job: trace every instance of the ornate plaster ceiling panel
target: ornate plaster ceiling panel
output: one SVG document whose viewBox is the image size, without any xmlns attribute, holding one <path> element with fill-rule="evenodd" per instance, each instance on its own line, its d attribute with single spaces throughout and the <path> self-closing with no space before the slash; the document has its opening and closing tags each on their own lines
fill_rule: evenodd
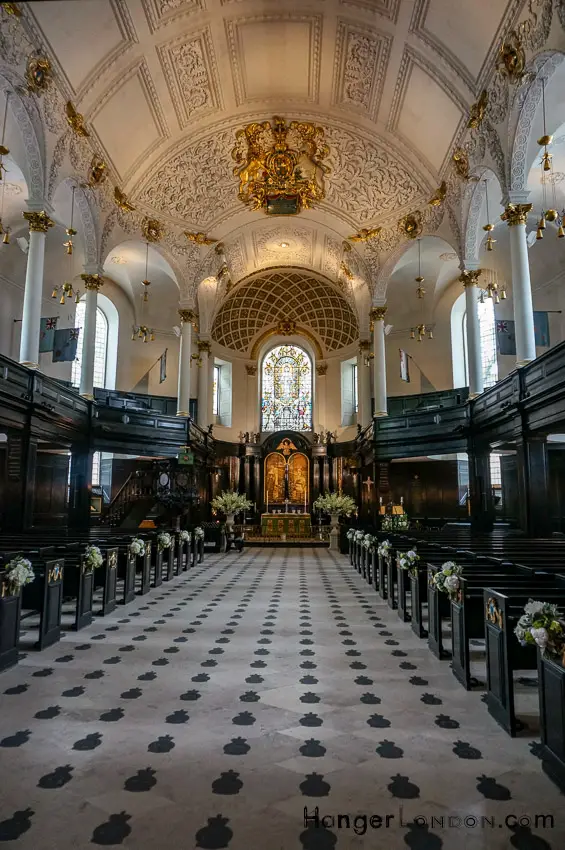
<svg viewBox="0 0 565 850">
<path fill-rule="evenodd" d="M 157 47 L 174 106 L 181 128 L 186 128 L 192 118 L 212 114 L 220 109 L 221 103 L 217 69 L 210 30 L 207 28 L 199 32 L 177 38 Z"/>
<path fill-rule="evenodd" d="M 321 340 L 327 352 L 335 351 L 352 344 L 358 337 L 358 325 L 355 315 L 346 300 L 327 282 L 321 280 L 304 270 L 290 269 L 272 269 L 245 281 L 229 296 L 220 309 L 212 329 L 212 338 L 225 347 L 243 353 L 248 353 L 255 338 L 266 329 L 282 321 L 292 321 L 312 329 Z"/>
<path fill-rule="evenodd" d="M 434 79 L 424 61 L 409 50 L 405 50 L 398 78 L 389 124 L 389 129 L 396 134 L 419 155 L 423 155 L 435 171 L 440 171 L 445 158 L 452 146 L 454 138 L 463 119 L 463 104 L 453 89 L 447 90 L 447 84 Z"/>
<path fill-rule="evenodd" d="M 465 3 L 457 3 L 452 0 L 417 0 L 411 24 L 411 28 L 427 45 L 452 66 L 470 87 L 474 91 L 492 47 L 497 41 L 496 23 L 504 18 L 508 7 L 514 5 L 513 0 L 477 0 Z"/>
<path fill-rule="evenodd" d="M 142 4 L 147 18 L 150 29 L 152 32 L 161 27 L 170 23 L 175 19 L 181 16 L 202 10 L 205 6 L 204 0 L 142 0 Z"/>
<path fill-rule="evenodd" d="M 59 65 L 59 70 L 64 76 L 73 95 L 80 100 L 96 79 L 108 70 L 137 39 L 125 0 L 81 0 L 80 6 L 71 11 L 67 0 L 55 0 L 55 2 L 33 2 L 29 4 L 38 26 L 52 56 L 64 58 L 64 71 Z"/>
<path fill-rule="evenodd" d="M 338 24 L 335 61 L 334 82 L 332 100 L 334 105 L 349 110 L 362 113 L 375 121 L 378 111 L 392 42 L 393 38 L 367 26 L 362 26 L 341 19 Z"/>
<path fill-rule="evenodd" d="M 342 5 L 365 10 L 382 15 L 396 22 L 400 6 L 401 0 L 339 0 Z"/>
<path fill-rule="evenodd" d="M 103 141 L 104 148 L 119 176 L 126 182 L 133 171 L 142 166 L 144 160 L 161 142 L 167 135 L 167 129 L 154 86 L 145 61 L 143 59 L 123 74 L 95 105 L 90 119 L 98 135 Z"/>
<path fill-rule="evenodd" d="M 240 18 L 226 21 L 226 29 L 230 53 L 232 74 L 238 105 L 265 99 L 318 102 L 320 64 L 320 48 L 322 21 L 321 16 L 294 14 L 282 14 Z"/>
<path fill-rule="evenodd" d="M 279 227 L 275 227 L 265 231 L 255 232 L 253 238 L 257 266 L 288 264 L 296 266 L 311 266 L 313 262 L 313 231 L 300 228 L 296 226 L 283 225 Z"/>
</svg>

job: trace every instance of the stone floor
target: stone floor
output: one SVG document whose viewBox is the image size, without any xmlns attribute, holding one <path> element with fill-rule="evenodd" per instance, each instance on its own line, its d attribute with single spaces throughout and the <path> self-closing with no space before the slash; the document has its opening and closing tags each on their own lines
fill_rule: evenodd
<svg viewBox="0 0 565 850">
<path fill-rule="evenodd" d="M 439 662 L 351 568 L 346 558 L 320 549 L 259 549 L 208 557 L 205 563 L 75 635 L 39 654 L 31 652 L 0 678 L 0 840 L 26 850 L 80 850 L 94 845 L 131 847 L 140 850 L 185 850 L 228 847 L 232 850 L 324 850 L 331 848 L 396 848 L 464 850 L 556 850 L 565 846 L 564 798 L 543 773 L 531 739 L 510 739 L 489 716 L 478 692 L 466 693 L 455 681 L 446 662 Z M 467 826 L 431 825 L 431 818 L 467 817 Z M 540 814 L 554 814 L 554 829 L 533 822 Z M 327 819 L 304 825 L 304 809 Z M 506 816 L 524 817 L 524 826 L 505 826 Z M 495 827 L 479 822 L 483 816 L 495 819 Z"/>
</svg>

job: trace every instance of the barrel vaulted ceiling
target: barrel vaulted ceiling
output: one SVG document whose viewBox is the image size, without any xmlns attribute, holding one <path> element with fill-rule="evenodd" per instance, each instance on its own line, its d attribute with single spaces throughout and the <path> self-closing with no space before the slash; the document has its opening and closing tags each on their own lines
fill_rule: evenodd
<svg viewBox="0 0 565 850">
<path fill-rule="evenodd" d="M 446 173 L 453 148 L 464 133 L 470 106 L 475 102 L 491 69 L 499 38 L 519 6 L 519 0 L 475 0 L 465 3 L 448 0 L 56 0 L 28 3 L 23 14 L 35 44 L 45 50 L 76 109 L 83 114 L 92 138 L 118 184 L 141 212 L 169 224 L 223 239 L 235 234 L 233 258 L 239 278 L 257 268 L 284 263 L 286 255 L 276 248 L 284 241 L 303 252 L 299 265 L 309 264 L 324 273 L 338 264 L 340 241 L 356 229 L 391 222 L 426 203 Z M 231 155 L 236 131 L 250 122 L 272 119 L 273 115 L 315 121 L 324 128 L 330 151 L 325 200 L 289 223 L 247 210 L 239 199 Z"/>
</svg>

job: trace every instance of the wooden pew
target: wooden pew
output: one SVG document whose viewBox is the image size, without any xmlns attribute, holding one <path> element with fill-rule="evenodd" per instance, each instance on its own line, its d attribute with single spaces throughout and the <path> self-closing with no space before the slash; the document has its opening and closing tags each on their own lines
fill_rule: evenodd
<svg viewBox="0 0 565 850">
<path fill-rule="evenodd" d="M 36 577 L 33 582 L 23 587 L 21 593 L 21 601 L 22 621 L 39 614 L 38 638 L 32 647 L 41 650 L 59 641 L 61 633 L 61 618 L 63 595 L 64 561 L 63 557 L 57 557 L 43 560 L 28 552 L 24 555 L 30 560 Z"/>
</svg>

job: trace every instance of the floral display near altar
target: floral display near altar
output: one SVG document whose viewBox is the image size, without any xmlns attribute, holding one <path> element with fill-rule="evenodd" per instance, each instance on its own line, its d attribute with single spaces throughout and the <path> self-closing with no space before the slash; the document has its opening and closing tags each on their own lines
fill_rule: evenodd
<svg viewBox="0 0 565 850">
<path fill-rule="evenodd" d="M 443 564 L 441 570 L 434 574 L 433 581 L 438 591 L 445 593 L 451 598 L 455 597 L 460 587 L 460 577 L 463 572 L 463 568 L 452 561 L 448 561 Z"/>
<path fill-rule="evenodd" d="M 181 542 L 185 543 L 189 541 L 190 539 L 190 534 L 191 533 L 186 530 L 181 530 L 179 534 L 179 535 Z"/>
<path fill-rule="evenodd" d="M 392 547 L 390 542 L 388 540 L 384 540 L 379 544 L 377 552 L 379 556 L 386 559 L 390 557 L 390 551 Z"/>
<path fill-rule="evenodd" d="M 406 530 L 410 528 L 410 523 L 407 513 L 394 515 L 384 515 L 381 519 L 381 530 L 387 532 L 391 531 Z"/>
<path fill-rule="evenodd" d="M 197 527 L 194 531 L 194 536 L 196 540 L 203 540 L 205 535 L 204 529 L 200 527 Z"/>
<path fill-rule="evenodd" d="M 96 569 L 102 566 L 103 562 L 103 556 L 99 547 L 91 545 L 88 545 L 85 550 L 84 559 L 84 565 L 89 569 Z"/>
<path fill-rule="evenodd" d="M 538 645 L 544 657 L 565 662 L 565 617 L 559 612 L 558 605 L 530 600 L 524 607 L 524 613 L 520 618 L 514 630 L 515 634 L 522 646 Z"/>
<path fill-rule="evenodd" d="M 409 571 L 414 572 L 420 559 L 418 553 L 413 549 L 403 553 L 398 553 L 398 564 L 401 569 Z"/>
<path fill-rule="evenodd" d="M 369 552 L 374 552 L 376 540 L 374 536 L 370 534 L 365 534 L 361 545 Z"/>
<path fill-rule="evenodd" d="M 6 575 L 6 579 L 8 586 L 9 595 L 17 595 L 23 586 L 32 582 L 35 577 L 31 562 L 22 556 L 18 556 L 9 562 L 6 566 L 7 571 Z"/>
<path fill-rule="evenodd" d="M 162 551 L 171 547 L 172 543 L 172 538 L 170 533 L 166 532 L 160 532 L 157 538 L 157 543 L 159 551 Z"/>
<path fill-rule="evenodd" d="M 338 493 L 335 492 L 318 497 L 314 502 L 312 507 L 316 510 L 320 510 L 331 515 L 352 516 L 357 510 L 355 501 L 351 497 Z"/>
<path fill-rule="evenodd" d="M 129 554 L 132 556 L 143 556 L 145 553 L 145 544 L 143 540 L 139 538 L 133 538 L 129 545 Z"/>
<path fill-rule="evenodd" d="M 211 508 L 214 513 L 223 513 L 227 515 L 235 514 L 253 507 L 253 503 L 244 496 L 234 491 L 225 491 L 211 501 Z"/>
</svg>

